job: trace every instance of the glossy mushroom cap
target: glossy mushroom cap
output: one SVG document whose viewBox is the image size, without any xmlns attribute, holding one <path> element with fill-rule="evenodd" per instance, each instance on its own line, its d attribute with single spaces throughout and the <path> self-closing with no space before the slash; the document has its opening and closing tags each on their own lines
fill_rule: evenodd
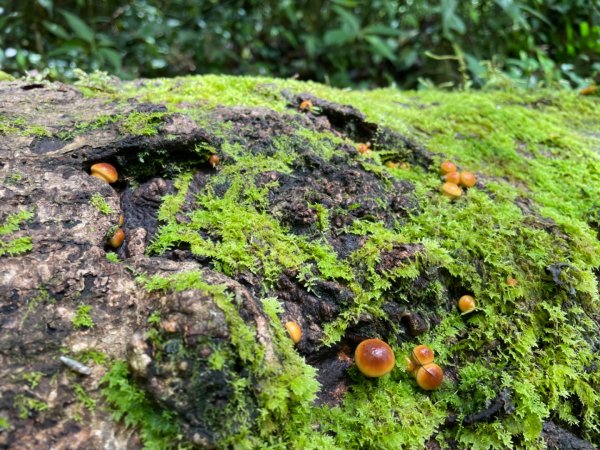
<svg viewBox="0 0 600 450">
<path fill-rule="evenodd" d="M 355 351 L 355 361 L 357 366 L 361 373 L 368 377 L 380 377 L 387 374 L 394 368 L 395 362 L 395 357 L 392 349 L 388 344 L 379 339 L 368 339 L 361 342 L 357 347 Z"/>
<path fill-rule="evenodd" d="M 91 166 L 91 175 L 107 182 L 108 183 L 113 183 L 117 181 L 118 177 L 118 173 L 114 166 L 110 164 L 106 163 L 98 163 Z"/>
<path fill-rule="evenodd" d="M 371 152 L 370 147 L 371 147 L 370 143 L 359 143 L 357 146 L 357 151 L 361 154 L 365 155 L 369 155 Z"/>
<path fill-rule="evenodd" d="M 114 248 L 116 249 L 120 247 L 122 245 L 125 238 L 125 234 L 121 228 L 117 228 L 117 229 L 114 233 L 109 240 L 109 245 Z"/>
<path fill-rule="evenodd" d="M 438 388 L 441 384 L 443 380 L 443 371 L 438 365 L 434 363 L 429 364 L 425 365 L 418 368 L 415 374 L 415 378 L 417 383 L 422 389 L 427 390 L 432 390 Z"/>
<path fill-rule="evenodd" d="M 295 344 L 297 343 L 301 340 L 302 336 L 302 331 L 300 327 L 297 323 L 291 321 L 287 321 L 289 322 L 286 322 L 285 326 L 292 340 Z"/>
<path fill-rule="evenodd" d="M 450 161 L 444 161 L 440 166 L 440 171 L 442 175 L 445 175 L 452 172 L 456 172 L 457 168 L 455 164 Z"/>
<path fill-rule="evenodd" d="M 405 367 L 408 372 L 412 374 L 419 366 L 415 363 L 411 357 L 405 357 Z"/>
<path fill-rule="evenodd" d="M 467 188 L 472 187 L 476 184 L 477 180 L 475 175 L 473 173 L 469 172 L 464 172 L 460 173 L 460 185 Z"/>
<path fill-rule="evenodd" d="M 417 345 L 413 350 L 411 356 L 416 365 L 423 365 L 428 364 L 433 362 L 434 358 L 434 353 L 432 349 L 425 345 Z"/>
<path fill-rule="evenodd" d="M 452 183 L 457 184 L 460 182 L 460 178 L 461 176 L 459 172 L 450 172 L 443 176 L 444 181 Z"/>
<path fill-rule="evenodd" d="M 313 106 L 313 104 L 311 100 L 303 100 L 300 104 L 299 108 L 303 111 L 311 111 Z"/>
<path fill-rule="evenodd" d="M 215 168 L 219 165 L 220 161 L 219 155 L 213 154 L 209 157 L 208 161 L 210 165 L 211 164 L 212 167 Z"/>
<path fill-rule="evenodd" d="M 459 299 L 458 304 L 458 306 L 461 312 L 464 313 L 468 313 L 474 310 L 476 306 L 475 300 L 472 296 L 468 295 L 464 295 Z"/>
<path fill-rule="evenodd" d="M 442 186 L 441 190 L 443 194 L 447 197 L 451 199 L 455 199 L 461 196 L 462 194 L 462 190 L 457 184 L 448 182 L 444 182 Z"/>
</svg>

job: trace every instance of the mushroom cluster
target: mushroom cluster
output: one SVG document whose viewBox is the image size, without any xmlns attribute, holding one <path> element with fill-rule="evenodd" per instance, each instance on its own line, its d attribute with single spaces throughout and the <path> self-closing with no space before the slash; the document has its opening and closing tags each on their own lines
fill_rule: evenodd
<svg viewBox="0 0 600 450">
<path fill-rule="evenodd" d="M 434 363 L 434 352 L 428 347 L 424 345 L 418 345 L 413 350 L 410 356 L 406 358 L 406 368 L 413 376 L 420 387 L 425 390 L 432 390 L 438 388 L 441 384 L 443 380 L 443 371 L 438 365 Z"/>
<path fill-rule="evenodd" d="M 476 176 L 472 172 L 464 171 L 459 173 L 457 167 L 452 161 L 445 161 L 440 166 L 440 171 L 442 179 L 444 182 L 441 189 L 443 195 L 453 200 L 461 196 L 463 192 L 462 188 L 468 188 L 472 187 L 476 184 L 477 180 Z"/>
<path fill-rule="evenodd" d="M 114 183 L 118 180 L 118 173 L 115 167 L 109 163 L 101 162 L 92 165 L 90 169 L 90 175 L 111 184 Z M 125 234 L 121 227 L 123 226 L 124 218 L 122 214 L 119 217 L 118 226 L 113 232 L 108 240 L 108 245 L 115 249 L 119 248 L 123 243 L 125 238 Z"/>
</svg>

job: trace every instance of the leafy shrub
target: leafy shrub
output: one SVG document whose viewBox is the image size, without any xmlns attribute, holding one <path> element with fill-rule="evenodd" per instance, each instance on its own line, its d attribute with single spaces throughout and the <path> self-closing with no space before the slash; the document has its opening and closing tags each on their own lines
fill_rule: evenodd
<svg viewBox="0 0 600 450">
<path fill-rule="evenodd" d="M 586 0 L 415 0 L 408 2 L 393 0 L 315 0 L 309 1 L 275 0 L 231 0 L 226 2 L 183 0 L 131 0 L 127 2 L 112 0 L 64 0 L 36 0 L 31 2 L 11 2 L 0 9 L 0 67 L 5 71 L 20 75 L 27 70 L 47 70 L 53 78 L 73 78 L 73 70 L 78 67 L 88 71 L 102 69 L 125 78 L 181 75 L 191 73 L 225 73 L 267 75 L 324 81 L 334 85 L 386 85 L 393 82 L 402 87 L 415 87 L 420 79 L 457 85 L 468 78 L 479 86 L 489 78 L 489 67 L 480 61 L 491 61 L 492 66 L 529 85 L 542 81 L 549 85 L 562 81 L 578 87 L 600 70 L 600 5 Z"/>
</svg>

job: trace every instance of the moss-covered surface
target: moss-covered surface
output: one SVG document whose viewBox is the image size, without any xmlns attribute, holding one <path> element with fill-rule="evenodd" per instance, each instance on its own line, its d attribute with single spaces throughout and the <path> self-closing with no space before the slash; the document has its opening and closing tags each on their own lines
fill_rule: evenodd
<svg viewBox="0 0 600 450">
<path fill-rule="evenodd" d="M 594 445 L 600 443 L 600 100 L 565 92 L 533 91 L 446 92 L 350 91 L 294 81 L 208 76 L 124 84 L 107 92 L 91 87 L 85 93 L 113 102 L 138 101 L 166 106 L 166 111 L 133 114 L 99 122 L 87 119 L 81 130 L 117 126 L 121 136 L 154 136 L 170 118 L 185 116 L 208 135 L 174 158 L 168 152 L 140 150 L 125 171 L 131 182 L 145 183 L 149 174 L 136 171 L 151 159 L 152 172 L 172 179 L 172 190 L 162 197 L 147 255 L 172 257 L 174 251 L 252 287 L 266 316 L 276 358 L 270 360 L 242 308 L 225 286 L 208 285 L 196 271 L 166 277 L 139 275 L 140 289 L 164 293 L 196 289 L 213 300 L 225 316 L 229 337 L 211 344 L 206 356 L 195 352 L 200 344 L 190 344 L 183 333 L 164 332 L 159 307 L 149 318 L 148 340 L 157 367 L 173 367 L 185 360 L 194 368 L 185 388 L 207 389 L 206 395 L 186 396 L 190 416 L 168 408 L 169 399 L 150 397 L 144 385 L 132 377 L 125 361 L 114 361 L 104 380 L 104 395 L 115 410 L 115 417 L 140 430 L 147 448 L 214 446 L 222 448 L 441 448 L 543 448 L 542 425 L 549 421 Z M 382 379 L 365 379 L 348 360 L 359 338 L 382 337 L 394 348 L 398 367 Z M 403 367 L 403 359 L 416 343 L 430 345 L 447 376 L 438 391 L 422 391 Z M 453 203 L 440 194 L 439 164 L 447 158 L 478 176 L 478 184 Z M 285 286 L 291 286 L 333 310 L 326 314 L 301 305 L 291 314 Z M 300 321 L 308 335 L 294 348 L 282 324 L 290 317 Z M 475 296 L 477 311 L 462 316 L 455 305 L 462 294 Z M 322 375 L 333 362 L 345 369 L 334 383 Z M 28 136 L 35 132 L 7 119 L 0 126 Z M 312 113 L 298 111 L 299 99 L 311 97 L 316 106 Z M 355 145 L 365 139 L 373 144 L 371 155 L 359 155 Z M 351 106 L 362 112 L 334 110 L 328 101 Z M 216 170 L 205 164 L 211 153 L 222 159 Z M 337 301 L 328 298 L 327 288 L 345 296 Z M 235 118 L 225 107 L 244 107 Z M 204 385 L 219 377 L 224 385 Z M 189 432 L 190 427 L 204 433 L 201 438 Z M 413 315 L 426 324 L 412 326 Z"/>
</svg>

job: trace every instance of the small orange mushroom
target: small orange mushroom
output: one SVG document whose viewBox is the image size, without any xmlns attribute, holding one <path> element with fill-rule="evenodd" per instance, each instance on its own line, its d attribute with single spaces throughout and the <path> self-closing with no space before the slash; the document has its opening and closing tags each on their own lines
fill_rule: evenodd
<svg viewBox="0 0 600 450">
<path fill-rule="evenodd" d="M 592 84 L 581 89 L 579 92 L 580 95 L 591 95 L 595 94 L 598 90 L 598 86 Z"/>
<path fill-rule="evenodd" d="M 517 285 L 518 283 L 517 279 L 510 277 L 508 279 L 507 277 L 506 283 L 508 286 L 513 287 Z"/>
<path fill-rule="evenodd" d="M 370 151 L 371 144 L 369 143 L 359 143 L 357 146 L 357 150 L 359 153 L 364 155 L 367 156 L 371 154 L 371 149 Z"/>
<path fill-rule="evenodd" d="M 91 175 L 98 178 L 103 180 L 110 184 L 116 182 L 118 178 L 118 173 L 114 166 L 110 164 L 106 163 L 98 163 L 91 166 Z"/>
<path fill-rule="evenodd" d="M 293 342 L 296 344 L 301 340 L 302 336 L 302 331 L 299 325 L 296 323 L 292 321 L 287 321 L 289 322 L 286 322 L 285 326 Z"/>
<path fill-rule="evenodd" d="M 417 383 L 422 389 L 427 390 L 432 390 L 438 388 L 442 383 L 444 374 L 442 369 L 437 364 L 433 363 L 429 363 L 418 368 L 415 373 L 415 378 Z"/>
<path fill-rule="evenodd" d="M 434 359 L 434 353 L 432 349 L 425 345 L 418 345 L 413 349 L 411 357 L 416 365 L 419 366 L 431 363 Z"/>
<path fill-rule="evenodd" d="M 457 184 L 460 182 L 460 173 L 458 172 L 451 172 L 441 177 L 446 182 Z"/>
<path fill-rule="evenodd" d="M 311 100 L 304 100 L 300 103 L 299 108 L 302 111 L 310 112 L 311 110 L 312 112 L 313 104 Z"/>
<path fill-rule="evenodd" d="M 460 173 L 460 185 L 466 188 L 472 187 L 476 184 L 477 180 L 476 176 L 473 173 L 465 171 L 465 172 Z"/>
<path fill-rule="evenodd" d="M 209 157 L 208 161 L 210 165 L 211 164 L 212 167 L 215 168 L 219 165 L 220 161 L 219 155 L 213 154 Z"/>
<path fill-rule="evenodd" d="M 109 240 L 109 245 L 114 248 L 116 249 L 120 247 L 122 245 L 125 238 L 125 234 L 121 228 L 117 228 Z"/>
<path fill-rule="evenodd" d="M 457 170 L 457 166 L 453 163 L 450 161 L 444 161 L 440 166 L 440 170 L 442 175 L 445 175 L 452 172 L 456 172 Z"/>
<path fill-rule="evenodd" d="M 355 351 L 355 361 L 358 368 L 363 375 L 373 378 L 382 376 L 392 371 L 395 364 L 395 359 L 394 352 L 388 344 L 379 339 L 366 339 L 359 344 Z"/>
<path fill-rule="evenodd" d="M 445 196 L 453 200 L 461 196 L 462 194 L 462 190 L 457 184 L 448 182 L 444 182 L 442 186 L 441 190 L 444 196 Z"/>
<path fill-rule="evenodd" d="M 458 306 L 460 310 L 463 314 L 466 314 L 472 312 L 476 307 L 475 299 L 472 296 L 468 295 L 465 295 L 461 296 L 458 302 Z"/>
<path fill-rule="evenodd" d="M 400 167 L 400 163 L 391 161 L 387 161 L 385 164 L 385 166 L 391 169 L 394 168 L 398 168 Z"/>
</svg>

